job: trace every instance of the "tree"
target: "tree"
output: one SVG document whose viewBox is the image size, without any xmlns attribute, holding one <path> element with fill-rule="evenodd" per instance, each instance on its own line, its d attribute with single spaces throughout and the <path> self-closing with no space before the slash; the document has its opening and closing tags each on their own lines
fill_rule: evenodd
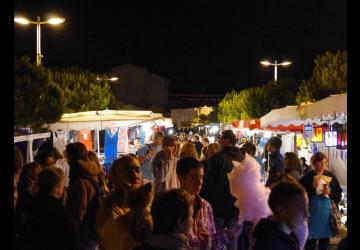
<svg viewBox="0 0 360 250">
<path fill-rule="evenodd" d="M 213 107 L 213 111 L 210 112 L 208 116 L 208 122 L 211 123 L 217 123 L 219 122 L 218 115 L 218 108 L 219 107 L 215 106 Z"/>
<path fill-rule="evenodd" d="M 335 54 L 326 51 L 324 55 L 318 55 L 315 60 L 315 66 L 311 78 L 302 82 L 299 89 L 296 99 L 297 103 L 306 102 L 313 102 L 327 97 L 332 94 L 347 93 L 347 51 L 339 51 Z"/>
<path fill-rule="evenodd" d="M 110 105 L 115 106 L 120 106 L 121 104 L 116 102 L 114 99 L 109 82 L 104 80 L 97 80 L 97 75 L 88 71 L 75 66 L 71 67 L 73 68 L 60 70 L 55 68 L 52 72 L 53 72 L 54 79 L 60 86 L 63 92 L 65 107 L 65 113 L 88 111 L 93 110 L 100 110 L 108 108 Z"/>
<path fill-rule="evenodd" d="M 225 95 L 225 97 L 220 101 L 218 109 L 219 109 L 218 117 L 221 122 L 226 123 L 230 123 L 236 120 L 243 120 L 259 118 L 272 110 L 276 108 L 281 108 L 288 105 L 296 104 L 296 95 L 300 82 L 292 78 L 279 78 L 275 86 L 273 79 L 261 87 L 256 87 L 245 89 L 239 92 L 233 91 Z"/>
<path fill-rule="evenodd" d="M 19 58 L 15 57 L 14 64 L 14 123 L 18 126 L 31 126 L 34 132 L 41 131 L 42 124 L 52 123 L 59 120 L 64 110 L 64 100 L 61 89 L 59 87 L 55 82 L 50 71 L 46 68 L 42 66 L 36 66 L 30 62 L 29 57 L 21 57 Z"/>
<path fill-rule="evenodd" d="M 202 124 L 207 124 L 208 122 L 208 116 L 204 114 L 200 114 L 199 117 L 199 122 Z"/>
</svg>

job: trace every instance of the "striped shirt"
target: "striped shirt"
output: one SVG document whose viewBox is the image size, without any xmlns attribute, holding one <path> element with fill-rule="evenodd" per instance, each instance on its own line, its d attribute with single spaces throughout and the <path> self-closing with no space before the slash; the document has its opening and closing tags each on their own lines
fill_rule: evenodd
<svg viewBox="0 0 360 250">
<path fill-rule="evenodd" d="M 199 233 L 202 231 L 207 231 L 211 236 L 211 241 L 212 249 L 223 249 L 226 243 L 229 243 L 229 240 L 227 239 L 225 231 L 216 232 L 215 224 L 214 221 L 212 208 L 210 204 L 199 196 L 196 198 L 200 200 L 200 207 L 195 217 L 193 226 L 192 231 L 193 235 L 190 241 L 190 250 L 197 250 L 201 249 L 201 244 L 199 237 Z"/>
</svg>

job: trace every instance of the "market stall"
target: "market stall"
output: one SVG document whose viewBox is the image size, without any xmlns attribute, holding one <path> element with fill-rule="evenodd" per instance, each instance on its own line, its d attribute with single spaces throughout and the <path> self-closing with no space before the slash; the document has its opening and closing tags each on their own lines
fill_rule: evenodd
<svg viewBox="0 0 360 250">
<path fill-rule="evenodd" d="M 174 127 L 170 118 L 164 118 L 161 114 L 150 111 L 105 110 L 100 111 L 91 111 L 67 114 L 64 114 L 58 122 L 46 125 L 53 133 L 54 139 L 56 134 L 65 134 L 61 137 L 64 138 L 61 146 L 70 142 L 80 141 L 90 150 L 97 151 L 100 161 L 109 166 L 119 155 L 131 153 L 135 153 L 137 149 L 146 143 L 149 143 L 150 138 L 154 131 L 163 131 L 168 127 Z M 53 145 L 59 148 L 59 139 Z"/>
<path fill-rule="evenodd" d="M 336 176 L 342 186 L 347 186 L 347 93 L 343 94 L 331 95 L 330 96 L 316 102 L 301 106 L 300 111 L 300 116 L 303 121 L 310 124 L 317 125 L 327 124 L 327 129 L 324 129 L 323 134 L 323 140 L 320 142 L 316 142 L 317 150 L 326 154 L 329 160 L 329 168 Z"/>
</svg>

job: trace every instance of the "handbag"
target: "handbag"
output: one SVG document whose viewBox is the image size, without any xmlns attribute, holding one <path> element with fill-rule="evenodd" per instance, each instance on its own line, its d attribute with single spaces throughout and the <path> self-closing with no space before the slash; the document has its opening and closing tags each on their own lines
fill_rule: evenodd
<svg viewBox="0 0 360 250">
<path fill-rule="evenodd" d="M 339 211 L 337 206 L 333 200 L 331 200 L 331 206 L 330 221 L 330 225 L 332 232 L 336 235 L 338 235 L 340 233 L 341 227 L 341 215 L 340 211 Z"/>
</svg>

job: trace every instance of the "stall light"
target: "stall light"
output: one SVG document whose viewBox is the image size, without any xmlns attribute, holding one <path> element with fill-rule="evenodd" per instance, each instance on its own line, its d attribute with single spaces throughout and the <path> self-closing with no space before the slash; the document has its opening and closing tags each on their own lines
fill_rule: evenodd
<svg viewBox="0 0 360 250">
<path fill-rule="evenodd" d="M 174 130 L 172 129 L 171 128 L 168 132 L 169 135 L 173 135 L 174 134 Z"/>
<path fill-rule="evenodd" d="M 215 134 L 219 131 L 219 127 L 217 126 L 212 126 L 209 131 L 211 134 Z"/>
<path fill-rule="evenodd" d="M 271 137 L 272 133 L 269 131 L 265 131 L 264 133 L 264 137 L 268 139 Z"/>
</svg>

